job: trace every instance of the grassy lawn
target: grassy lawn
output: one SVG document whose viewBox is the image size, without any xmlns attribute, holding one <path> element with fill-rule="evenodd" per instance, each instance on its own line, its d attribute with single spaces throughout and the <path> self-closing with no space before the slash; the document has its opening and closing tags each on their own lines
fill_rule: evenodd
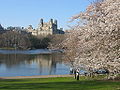
<svg viewBox="0 0 120 90">
<path fill-rule="evenodd" d="M 22 79 L 6 80 L 0 79 L 0 90 L 8 90 L 6 89 L 15 90 L 31 90 L 29 89 L 36 90 L 120 90 L 120 81 L 107 81 L 92 79 L 88 78 L 90 79 L 87 78 L 86 80 L 84 77 L 81 77 L 79 81 L 76 81 L 74 78 L 70 77 L 62 77 L 60 78 L 47 78 L 31 79 Z"/>
</svg>

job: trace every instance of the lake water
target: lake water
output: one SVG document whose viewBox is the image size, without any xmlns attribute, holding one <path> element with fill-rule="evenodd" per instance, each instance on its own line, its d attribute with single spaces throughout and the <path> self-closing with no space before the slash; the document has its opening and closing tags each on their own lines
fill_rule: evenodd
<svg viewBox="0 0 120 90">
<path fill-rule="evenodd" d="M 25 76 L 42 75 L 52 75 L 65 74 L 69 74 L 69 66 L 68 66 L 65 64 L 64 63 L 61 59 L 62 55 L 58 53 L 50 53 L 52 52 L 48 50 L 44 50 L 40 49 L 38 50 L 27 50 L 23 51 L 13 50 L 0 50 L 0 77 L 15 76 Z"/>
</svg>

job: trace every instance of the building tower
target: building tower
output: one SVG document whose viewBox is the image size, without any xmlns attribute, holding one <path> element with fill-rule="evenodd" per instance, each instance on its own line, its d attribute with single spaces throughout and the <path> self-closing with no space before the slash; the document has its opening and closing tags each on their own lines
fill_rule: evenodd
<svg viewBox="0 0 120 90">
<path fill-rule="evenodd" d="M 57 20 L 54 20 L 54 24 L 58 25 L 57 24 Z"/>
<path fill-rule="evenodd" d="M 50 24 L 53 24 L 53 19 L 50 19 Z"/>
<path fill-rule="evenodd" d="M 40 22 L 40 26 L 43 27 L 43 19 L 41 17 Z"/>
</svg>

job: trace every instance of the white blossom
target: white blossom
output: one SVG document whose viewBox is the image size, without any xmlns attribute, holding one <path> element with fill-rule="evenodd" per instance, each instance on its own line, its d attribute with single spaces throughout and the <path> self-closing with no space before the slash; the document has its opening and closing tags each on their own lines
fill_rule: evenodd
<svg viewBox="0 0 120 90">
<path fill-rule="evenodd" d="M 87 68 L 86 69 L 88 70 L 93 69 L 91 70 L 98 69 L 106 69 L 113 73 L 115 72 L 120 73 L 120 0 L 103 0 L 100 2 L 96 2 L 92 4 L 89 6 L 88 7 L 85 12 L 82 12 L 78 15 L 72 17 L 73 21 L 74 19 L 78 19 L 80 23 L 81 21 L 82 20 L 87 20 L 85 21 L 83 26 L 80 25 L 73 28 L 75 30 L 71 30 L 71 33 L 67 34 L 67 39 L 62 43 L 64 48 L 65 47 L 66 47 L 65 56 L 67 61 L 72 61 L 74 66 Z"/>
</svg>

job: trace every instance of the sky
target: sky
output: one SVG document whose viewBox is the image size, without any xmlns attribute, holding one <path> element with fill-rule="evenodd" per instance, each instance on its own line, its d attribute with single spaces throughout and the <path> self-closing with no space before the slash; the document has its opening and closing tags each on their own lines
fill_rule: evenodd
<svg viewBox="0 0 120 90">
<path fill-rule="evenodd" d="M 75 15 L 80 13 L 80 12 L 85 10 L 88 5 L 89 5 L 91 0 L 0 0 L 0 23 L 1 23 L 3 27 L 13 26 L 17 26 L 26 27 L 29 25 L 33 25 L 34 28 L 37 28 L 37 26 L 39 23 L 41 18 L 45 19 L 44 20 L 44 22 L 48 22 L 51 18 L 54 19 L 56 19 L 58 21 L 58 25 L 59 29 L 61 27 L 65 29 L 69 28 L 66 26 L 69 25 L 68 21 L 70 21 L 70 17 L 74 16 Z"/>
</svg>

